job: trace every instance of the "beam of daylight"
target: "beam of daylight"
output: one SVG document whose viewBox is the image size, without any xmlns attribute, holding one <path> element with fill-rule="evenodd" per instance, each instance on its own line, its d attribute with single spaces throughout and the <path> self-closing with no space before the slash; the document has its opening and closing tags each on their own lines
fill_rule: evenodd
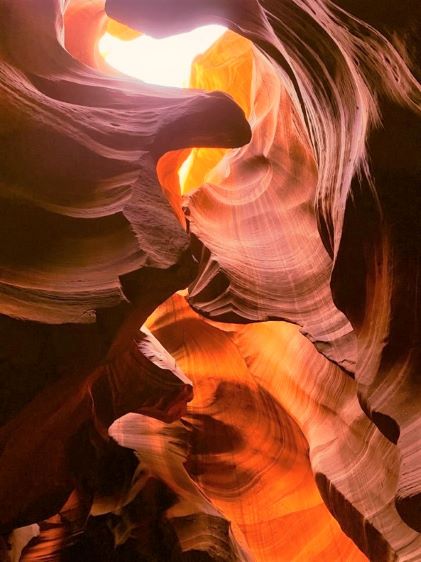
<svg viewBox="0 0 421 562">
<path fill-rule="evenodd" d="M 192 63 L 195 57 L 204 52 L 218 39 L 224 34 L 226 28 L 219 25 L 207 25 L 188 32 L 160 39 L 156 39 L 145 35 L 140 36 L 130 41 L 124 41 L 108 33 L 104 34 L 99 42 L 99 52 L 109 65 L 126 74 L 148 83 L 174 87 L 188 87 Z"/>
</svg>

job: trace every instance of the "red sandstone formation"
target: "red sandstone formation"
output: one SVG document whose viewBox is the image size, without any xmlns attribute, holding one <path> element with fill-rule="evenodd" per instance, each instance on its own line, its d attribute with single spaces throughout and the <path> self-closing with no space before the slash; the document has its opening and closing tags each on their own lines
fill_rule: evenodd
<svg viewBox="0 0 421 562">
<path fill-rule="evenodd" d="M 347 0 L 106 0 L 0 0 L 0 155 L 2 227 L 0 261 L 1 404 L 0 417 L 0 558 L 6 560 L 168 561 L 191 560 L 281 562 L 334 561 L 415 562 L 421 558 L 420 284 L 420 89 L 417 80 L 417 3 L 410 0 L 391 6 Z M 106 29 L 127 39 L 141 32 L 162 37 L 209 23 L 222 23 L 231 30 L 193 63 L 190 90 L 152 86 L 116 73 L 99 55 L 98 41 Z M 188 156 L 181 186 L 178 171 Z"/>
</svg>

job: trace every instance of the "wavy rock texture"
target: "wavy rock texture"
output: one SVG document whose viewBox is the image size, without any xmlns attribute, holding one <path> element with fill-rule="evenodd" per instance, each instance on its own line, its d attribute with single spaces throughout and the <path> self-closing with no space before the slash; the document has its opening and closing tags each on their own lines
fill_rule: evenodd
<svg viewBox="0 0 421 562">
<path fill-rule="evenodd" d="M 2 23 L 0 76 L 2 149 L 1 154 L 2 215 L 1 248 L 1 330 L 2 344 L 1 389 L 0 527 L 3 532 L 53 516 L 82 479 L 84 449 L 107 447 L 110 442 L 105 429 L 117 418 L 128 411 L 140 411 L 168 420 L 179 417 L 191 395 L 191 385 L 156 347 L 152 337 L 139 334 L 139 327 L 160 302 L 191 280 L 195 270 L 187 236 L 163 194 L 155 170 L 160 155 L 170 149 L 198 144 L 232 146 L 249 140 L 249 127 L 240 109 L 226 95 L 145 87 L 136 81 L 104 75 L 74 59 L 63 47 L 63 2 L 49 0 L 45 2 L 0 3 Z"/>
<path fill-rule="evenodd" d="M 249 53 L 253 66 L 249 82 L 243 85 L 249 92 L 250 111 L 248 118 L 254 134 L 251 143 L 242 149 L 228 155 L 217 167 L 206 175 L 206 184 L 191 195 L 187 203 L 191 230 L 204 244 L 211 254 L 190 289 L 190 303 L 213 318 L 260 320 L 283 318 L 301 325 L 303 330 L 322 352 L 348 370 L 353 371 L 355 363 L 355 341 L 350 324 L 334 305 L 329 285 L 331 262 L 319 236 L 313 204 L 317 181 L 317 169 L 303 129 L 286 90 L 269 61 L 258 51 L 249 47 Z M 208 62 L 204 56 L 196 65 L 202 69 L 193 76 L 195 87 L 214 87 L 232 74 L 232 59 L 217 67 L 222 76 L 217 76 L 214 84 L 209 84 L 214 74 L 210 70 L 215 59 L 211 50 Z M 218 288 L 223 285 L 219 298 L 215 298 L 214 285 Z M 224 225 L 224 237 L 220 236 L 221 220 Z M 222 43 L 221 52 L 229 52 Z M 192 161 L 192 169 L 201 164 Z M 239 72 L 238 77 L 243 80 L 244 74 Z"/>
<path fill-rule="evenodd" d="M 338 368 L 320 355 L 295 327 L 287 323 L 273 322 L 244 326 L 208 323 L 192 312 L 181 297 L 176 297 L 161 307 L 150 321 L 150 327 L 194 382 L 195 394 L 186 418 L 195 429 L 188 466 L 190 473 L 227 517 L 239 525 L 256 560 L 340 560 L 365 559 L 354 550 L 336 526 L 323 505 L 312 476 L 312 469 L 324 499 L 344 530 L 372 560 L 416 560 L 420 553 L 421 537 L 401 520 L 394 503 L 399 467 L 398 449 L 384 437 L 361 410 L 356 395 L 356 383 Z M 316 519 L 320 526 L 313 526 Z"/>
<path fill-rule="evenodd" d="M 254 560 L 265 562 L 333 560 L 414 561 L 421 559 L 419 371 L 420 367 L 420 269 L 419 126 L 420 89 L 417 81 L 416 2 L 409 0 L 392 7 L 381 2 L 289 0 L 78 0 L 0 1 L 0 116 L 1 136 L 0 167 L 2 224 L 0 239 L 1 366 L 0 487 L 0 556 L 5 560 L 173 560 Z M 232 30 L 192 65 L 192 91 L 150 86 L 115 73 L 99 56 L 98 40 L 106 29 L 127 39 L 141 32 L 164 36 L 209 23 L 222 23 Z M 189 285 L 188 298 L 169 296 Z"/>
</svg>

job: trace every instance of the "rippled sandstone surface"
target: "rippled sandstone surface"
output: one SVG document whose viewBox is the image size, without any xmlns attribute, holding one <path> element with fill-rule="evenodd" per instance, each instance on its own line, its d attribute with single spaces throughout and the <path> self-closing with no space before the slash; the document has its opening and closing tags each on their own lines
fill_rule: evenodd
<svg viewBox="0 0 421 562">
<path fill-rule="evenodd" d="M 421 213 L 419 52 L 417 48 L 419 5 L 410 0 L 391 6 L 382 2 L 287 0 L 69 0 L 0 0 L 0 180 L 1 184 L 0 287 L 0 501 L 0 560 L 173 561 L 416 561 L 421 559 L 420 285 Z M 99 55 L 98 42 L 105 30 L 127 39 L 141 32 L 163 37 L 208 23 L 221 23 L 231 30 L 192 64 L 191 89 L 162 88 L 125 77 L 109 67 Z M 188 157 L 188 167 L 180 181 L 179 169 Z"/>
</svg>

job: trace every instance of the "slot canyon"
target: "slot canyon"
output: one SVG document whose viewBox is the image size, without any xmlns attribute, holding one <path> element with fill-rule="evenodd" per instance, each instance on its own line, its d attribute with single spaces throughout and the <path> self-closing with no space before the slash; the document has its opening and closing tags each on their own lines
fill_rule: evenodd
<svg viewBox="0 0 421 562">
<path fill-rule="evenodd" d="M 421 104 L 420 67 L 421 5 L 417 0 L 0 0 L 0 562 L 421 562 Z"/>
</svg>

